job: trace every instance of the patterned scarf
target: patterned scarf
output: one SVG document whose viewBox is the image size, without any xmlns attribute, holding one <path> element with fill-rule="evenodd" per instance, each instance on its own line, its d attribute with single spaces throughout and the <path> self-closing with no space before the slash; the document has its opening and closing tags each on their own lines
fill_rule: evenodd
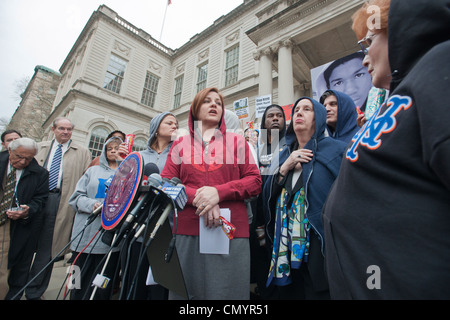
<svg viewBox="0 0 450 320">
<path fill-rule="evenodd" d="M 291 269 L 299 269 L 302 261 L 307 262 L 309 251 L 309 243 L 310 225 L 305 213 L 305 195 L 304 188 L 301 188 L 294 196 L 292 204 L 288 209 L 286 206 L 288 195 L 284 187 L 277 201 L 276 214 L 275 230 L 280 230 L 280 232 L 275 232 L 274 244 L 267 286 L 272 282 L 276 285 L 281 286 L 288 285 L 292 281 L 290 277 Z"/>
</svg>

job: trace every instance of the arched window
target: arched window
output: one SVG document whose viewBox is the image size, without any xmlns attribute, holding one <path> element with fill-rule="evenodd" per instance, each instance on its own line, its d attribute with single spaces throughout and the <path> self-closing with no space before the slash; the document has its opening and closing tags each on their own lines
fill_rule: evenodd
<svg viewBox="0 0 450 320">
<path fill-rule="evenodd" d="M 134 141 L 133 147 L 132 148 L 132 152 L 136 152 L 140 151 L 148 149 L 147 148 L 147 140 L 146 140 L 143 138 L 136 138 Z"/>
<path fill-rule="evenodd" d="M 103 147 L 105 140 L 109 133 L 109 132 L 106 128 L 102 127 L 97 127 L 92 130 L 92 132 L 90 138 L 89 146 L 89 150 L 90 150 L 92 155 L 92 159 L 100 155 L 101 155 Z"/>
</svg>

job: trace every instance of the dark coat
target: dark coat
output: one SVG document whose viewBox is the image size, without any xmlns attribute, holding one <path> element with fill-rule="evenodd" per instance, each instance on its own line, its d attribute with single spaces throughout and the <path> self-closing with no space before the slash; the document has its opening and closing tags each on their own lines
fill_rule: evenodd
<svg viewBox="0 0 450 320">
<path fill-rule="evenodd" d="M 326 264 L 331 296 L 335 299 L 450 299 L 450 168 L 450 117 L 448 100 L 450 67 L 448 60 L 450 49 L 450 0 L 421 1 L 417 0 L 397 0 L 390 3 L 388 30 L 388 52 L 392 75 L 389 100 L 379 108 L 354 137 L 345 154 L 338 178 L 332 188 L 324 208 L 323 216 L 326 250 Z"/>
<path fill-rule="evenodd" d="M 324 245 L 324 237 L 322 219 L 322 207 L 326 200 L 329 191 L 338 174 L 346 144 L 341 141 L 325 136 L 326 124 L 326 108 L 318 102 L 308 97 L 302 97 L 296 101 L 292 109 L 293 111 L 301 99 L 308 99 L 313 103 L 315 118 L 315 132 L 304 148 L 313 150 L 313 159 L 309 162 L 302 165 L 302 176 L 305 193 L 307 218 L 320 242 L 320 249 L 311 247 L 317 254 L 310 254 L 308 267 L 315 290 L 319 291 L 328 289 L 323 267 Z M 286 133 L 286 141 L 287 145 L 272 162 L 266 182 L 263 189 L 262 199 L 266 228 L 267 241 L 271 250 L 273 246 L 278 248 L 279 243 L 274 243 L 274 235 L 278 234 L 276 241 L 280 242 L 280 228 L 276 228 L 275 222 L 276 218 L 276 202 L 283 187 L 277 187 L 278 169 L 298 146 L 296 136 L 293 130 L 292 121 Z M 290 187 L 282 181 L 288 192 L 292 195 L 299 190 L 294 188 L 289 192 Z M 288 176 L 293 174 L 289 172 Z"/>
<path fill-rule="evenodd" d="M 11 220 L 10 229 L 11 236 L 10 237 L 11 241 L 8 256 L 8 268 L 12 268 L 16 263 L 20 261 L 23 255 L 33 253 L 37 242 L 37 236 L 39 233 L 39 229 L 42 223 L 42 209 L 48 197 L 48 171 L 39 165 L 34 158 L 29 165 L 23 169 L 21 177 L 17 186 L 17 197 L 20 204 L 25 204 L 29 206 L 29 219 Z M 9 152 L 0 152 L 0 181 L 2 181 L 9 162 Z"/>
</svg>

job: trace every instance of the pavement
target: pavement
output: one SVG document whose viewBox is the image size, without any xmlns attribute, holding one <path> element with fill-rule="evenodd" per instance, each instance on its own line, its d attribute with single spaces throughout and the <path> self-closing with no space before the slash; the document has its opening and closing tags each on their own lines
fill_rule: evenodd
<svg viewBox="0 0 450 320">
<path fill-rule="evenodd" d="M 54 263 L 52 274 L 48 288 L 44 294 L 43 299 L 48 300 L 64 300 L 64 295 L 66 278 L 68 270 L 68 268 L 70 265 L 67 261 L 71 254 L 66 255 L 64 259 Z M 68 296 L 66 300 L 70 300 Z"/>
<path fill-rule="evenodd" d="M 69 269 L 71 265 L 68 260 L 71 256 L 71 252 L 64 257 L 64 259 L 54 263 L 53 269 L 49 285 L 46 291 L 43 296 L 43 300 L 70 300 L 69 290 L 66 288 L 67 284 L 67 275 L 71 270 Z M 117 300 L 118 298 L 117 294 L 113 294 L 112 300 Z M 64 298 L 65 293 L 68 295 Z"/>
</svg>

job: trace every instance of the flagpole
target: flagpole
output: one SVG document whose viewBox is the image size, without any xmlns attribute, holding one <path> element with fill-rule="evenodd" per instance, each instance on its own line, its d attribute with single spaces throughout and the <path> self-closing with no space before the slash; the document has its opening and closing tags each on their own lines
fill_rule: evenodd
<svg viewBox="0 0 450 320">
<path fill-rule="evenodd" d="M 166 2 L 166 6 L 164 15 L 161 29 L 159 40 L 159 42 L 161 42 L 163 30 L 165 22 L 167 10 L 170 1 L 168 0 Z"/>
</svg>

